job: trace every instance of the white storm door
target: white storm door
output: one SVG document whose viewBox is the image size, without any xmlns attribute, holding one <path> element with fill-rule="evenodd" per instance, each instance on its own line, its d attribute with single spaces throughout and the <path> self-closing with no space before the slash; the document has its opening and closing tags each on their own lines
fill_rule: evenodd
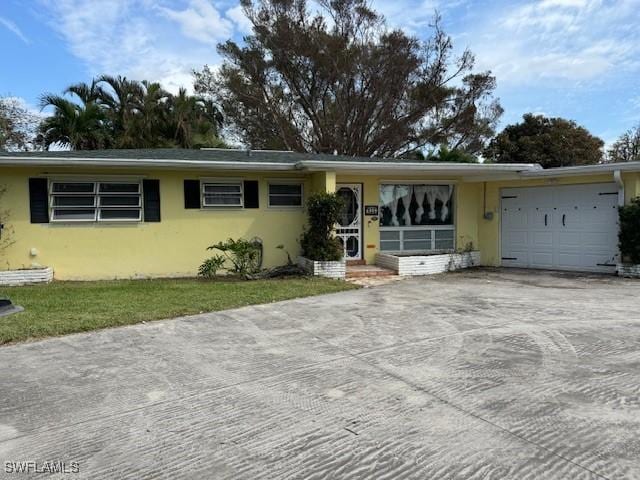
<svg viewBox="0 0 640 480">
<path fill-rule="evenodd" d="M 336 236 L 341 242 L 344 248 L 344 258 L 347 260 L 358 260 L 362 259 L 362 220 L 363 216 L 362 197 L 362 184 L 336 184 L 336 194 L 343 199 L 344 204 L 336 230 Z"/>
</svg>

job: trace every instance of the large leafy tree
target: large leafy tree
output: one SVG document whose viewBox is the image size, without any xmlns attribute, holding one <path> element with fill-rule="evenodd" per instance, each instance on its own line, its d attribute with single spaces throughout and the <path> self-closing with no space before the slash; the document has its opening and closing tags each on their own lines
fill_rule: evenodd
<svg viewBox="0 0 640 480">
<path fill-rule="evenodd" d="M 560 118 L 548 118 L 541 115 L 525 114 L 521 123 L 509 125 L 491 141 L 483 154 L 487 161 L 499 163 L 538 163 L 545 168 L 580 165 L 595 164 L 603 161 L 603 141 L 572 121 Z"/>
<path fill-rule="evenodd" d="M 196 91 L 213 96 L 222 107 L 226 118 L 242 140 L 254 148 L 284 148 L 298 151 L 323 152 L 368 156 L 392 156 L 407 155 L 442 144 L 471 153 L 481 150 L 502 111 L 497 101 L 492 98 L 496 80 L 488 72 L 474 73 L 474 57 L 468 50 L 455 57 L 451 40 L 441 29 L 437 18 L 430 41 L 422 42 L 399 31 L 387 29 L 383 17 L 369 8 L 366 0 L 319 0 L 312 11 L 306 0 L 242 0 L 242 6 L 254 29 L 242 46 L 230 40 L 217 47 L 225 60 L 218 73 L 206 67 L 195 75 Z"/>
<path fill-rule="evenodd" d="M 32 150 L 35 146 L 36 132 L 39 121 L 38 117 L 27 109 L 18 99 L 10 97 L 0 98 L 0 150 L 21 151 Z"/>
<path fill-rule="evenodd" d="M 125 77 L 104 75 L 89 83 L 78 83 L 67 88 L 63 95 L 46 94 L 41 99 L 42 108 L 52 107 L 54 113 L 41 124 L 41 140 L 46 149 L 55 144 L 67 145 L 74 149 L 179 147 L 186 148 L 212 147 L 224 145 L 218 137 L 222 121 L 219 110 L 208 100 L 193 96 L 182 90 L 175 96 L 166 91 L 156 82 L 130 80 Z"/>
<path fill-rule="evenodd" d="M 624 133 L 611 147 L 608 152 L 608 160 L 612 162 L 619 162 L 640 161 L 640 124 L 632 129 Z"/>
</svg>

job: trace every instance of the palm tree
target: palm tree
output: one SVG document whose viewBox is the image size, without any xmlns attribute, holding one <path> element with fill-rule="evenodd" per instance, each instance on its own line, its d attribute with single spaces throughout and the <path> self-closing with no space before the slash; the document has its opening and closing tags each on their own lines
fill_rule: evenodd
<svg viewBox="0 0 640 480">
<path fill-rule="evenodd" d="M 126 77 L 118 76 L 103 75 L 97 78 L 97 83 L 106 83 L 111 91 L 103 90 L 100 101 L 108 111 L 108 115 L 113 124 L 115 144 L 116 148 L 136 148 L 139 140 L 139 133 L 136 128 L 134 118 L 138 112 L 137 108 L 144 93 L 143 88 L 139 82 L 128 80 Z"/>
<path fill-rule="evenodd" d="M 176 96 L 172 96 L 170 100 L 171 118 L 171 128 L 174 141 L 180 148 L 196 148 L 225 145 L 218 139 L 218 130 L 222 123 L 222 115 L 216 106 L 210 101 L 194 96 L 188 95 L 186 89 L 181 88 Z"/>
<path fill-rule="evenodd" d="M 165 130 L 168 117 L 168 102 L 171 95 L 163 89 L 159 83 L 143 80 L 141 84 L 143 91 L 142 97 L 138 101 L 137 109 L 139 113 L 137 120 L 138 120 L 140 131 L 140 148 L 146 148 L 162 146 L 172 146 L 170 140 L 164 137 L 163 131 Z"/>
<path fill-rule="evenodd" d="M 43 142 L 47 148 L 54 143 L 69 144 L 73 149 L 112 148 L 147 148 L 170 147 L 191 148 L 224 146 L 217 135 L 222 123 L 222 114 L 212 101 L 189 95 L 183 87 L 177 95 L 172 95 L 163 89 L 159 83 L 146 81 L 132 81 L 122 76 L 101 75 L 90 83 L 80 83 L 69 86 L 63 93 L 79 100 L 75 102 L 64 97 L 48 94 L 43 96 L 41 103 L 43 108 L 50 106 L 54 108 L 54 115 L 43 122 L 41 130 Z"/>
<path fill-rule="evenodd" d="M 100 105 L 92 101 L 85 103 L 76 103 L 59 95 L 46 94 L 41 97 L 40 104 L 41 108 L 54 107 L 53 115 L 44 119 L 40 126 L 41 142 L 46 149 L 55 144 L 65 145 L 75 150 L 82 150 L 108 148 L 111 142 L 111 138 L 105 126 L 105 115 Z"/>
<path fill-rule="evenodd" d="M 65 89 L 64 94 L 71 94 L 75 95 L 85 104 L 92 102 L 98 102 L 105 94 L 97 79 L 93 79 L 90 85 L 84 82 L 71 85 Z"/>
</svg>

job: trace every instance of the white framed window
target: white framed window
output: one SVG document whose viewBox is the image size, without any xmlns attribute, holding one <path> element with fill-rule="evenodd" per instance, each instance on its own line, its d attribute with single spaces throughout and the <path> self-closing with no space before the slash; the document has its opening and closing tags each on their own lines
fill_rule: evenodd
<svg viewBox="0 0 640 480">
<path fill-rule="evenodd" d="M 435 252 L 452 251 L 455 247 L 454 200 L 454 186 L 450 184 L 430 184 L 384 183 L 379 185 L 380 237 L 380 251 L 395 253 L 410 252 Z"/>
<path fill-rule="evenodd" d="M 243 182 L 239 181 L 201 181 L 202 207 L 243 207 Z"/>
<path fill-rule="evenodd" d="M 49 187 L 50 222 L 140 222 L 142 218 L 142 190 L 140 181 L 99 181 L 77 180 L 64 181 L 52 180 Z"/>
<path fill-rule="evenodd" d="M 270 182 L 268 185 L 268 203 L 269 207 L 282 207 L 299 208 L 303 206 L 303 184 L 298 182 L 284 182 Z"/>
</svg>

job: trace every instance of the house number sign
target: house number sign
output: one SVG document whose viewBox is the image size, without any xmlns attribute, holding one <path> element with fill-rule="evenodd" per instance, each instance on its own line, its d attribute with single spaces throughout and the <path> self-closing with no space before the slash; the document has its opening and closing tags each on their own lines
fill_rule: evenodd
<svg viewBox="0 0 640 480">
<path fill-rule="evenodd" d="M 365 215 L 368 216 L 378 216 L 378 205 L 365 205 Z"/>
</svg>

